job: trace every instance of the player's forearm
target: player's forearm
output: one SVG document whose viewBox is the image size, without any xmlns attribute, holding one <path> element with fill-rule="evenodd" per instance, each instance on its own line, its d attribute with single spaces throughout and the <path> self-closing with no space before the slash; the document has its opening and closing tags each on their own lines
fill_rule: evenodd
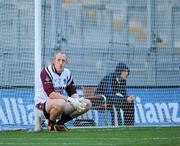
<svg viewBox="0 0 180 146">
<path fill-rule="evenodd" d="M 68 97 L 60 94 L 56 92 L 52 92 L 49 94 L 49 98 L 52 99 L 62 99 L 67 100 Z"/>
</svg>

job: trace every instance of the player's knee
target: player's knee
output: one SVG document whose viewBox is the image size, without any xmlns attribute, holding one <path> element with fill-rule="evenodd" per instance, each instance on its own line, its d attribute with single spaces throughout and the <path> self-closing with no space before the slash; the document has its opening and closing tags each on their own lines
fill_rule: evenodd
<svg viewBox="0 0 180 146">
<path fill-rule="evenodd" d="M 63 112 L 65 108 L 65 102 L 63 101 L 59 101 L 61 102 L 56 102 L 53 104 L 53 108 L 54 110 L 59 112 Z"/>
<path fill-rule="evenodd" d="M 54 107 L 53 107 L 55 111 L 59 112 L 64 111 L 64 106 L 60 105 L 54 105 Z"/>
</svg>

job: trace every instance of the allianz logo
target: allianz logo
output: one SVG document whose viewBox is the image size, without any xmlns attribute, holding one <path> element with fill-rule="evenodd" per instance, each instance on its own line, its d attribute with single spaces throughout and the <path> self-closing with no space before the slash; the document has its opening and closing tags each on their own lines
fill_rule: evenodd
<svg viewBox="0 0 180 146">
<path fill-rule="evenodd" d="M 137 95 L 135 102 L 135 121 L 138 125 L 138 123 L 147 124 L 166 123 L 170 123 L 175 124 L 180 123 L 180 114 L 178 101 L 176 102 L 170 102 L 166 103 L 162 100 L 158 102 L 152 102 L 154 103 L 149 102 L 142 104 L 141 101 L 141 97 L 138 97 Z"/>
<path fill-rule="evenodd" d="M 26 104 L 23 102 L 23 98 L 1 98 L 0 101 L 0 125 L 7 124 L 12 124 L 12 125 L 16 124 L 25 125 L 29 125 L 34 124 L 34 107 L 32 103 Z"/>
</svg>

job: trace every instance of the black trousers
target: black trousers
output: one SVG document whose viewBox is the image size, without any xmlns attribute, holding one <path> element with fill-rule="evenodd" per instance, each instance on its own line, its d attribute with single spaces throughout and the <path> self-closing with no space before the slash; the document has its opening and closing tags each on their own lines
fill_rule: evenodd
<svg viewBox="0 0 180 146">
<path fill-rule="evenodd" d="M 129 103 L 126 101 L 121 102 L 115 101 L 117 102 L 112 101 L 108 101 L 111 102 L 107 105 L 111 105 L 107 108 L 110 110 L 112 119 L 112 125 L 115 125 L 115 118 L 113 106 L 114 105 L 117 111 L 118 125 L 122 125 L 122 121 L 120 109 L 121 110 L 123 111 L 124 125 L 134 125 L 134 103 Z"/>
</svg>

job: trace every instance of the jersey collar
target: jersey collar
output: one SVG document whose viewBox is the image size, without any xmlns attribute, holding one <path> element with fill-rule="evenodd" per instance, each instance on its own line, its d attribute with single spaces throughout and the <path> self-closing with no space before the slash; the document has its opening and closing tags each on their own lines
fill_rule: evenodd
<svg viewBox="0 0 180 146">
<path fill-rule="evenodd" d="M 58 73 L 55 68 L 54 63 L 52 66 L 52 71 L 59 75 L 60 77 L 61 73 Z"/>
</svg>

